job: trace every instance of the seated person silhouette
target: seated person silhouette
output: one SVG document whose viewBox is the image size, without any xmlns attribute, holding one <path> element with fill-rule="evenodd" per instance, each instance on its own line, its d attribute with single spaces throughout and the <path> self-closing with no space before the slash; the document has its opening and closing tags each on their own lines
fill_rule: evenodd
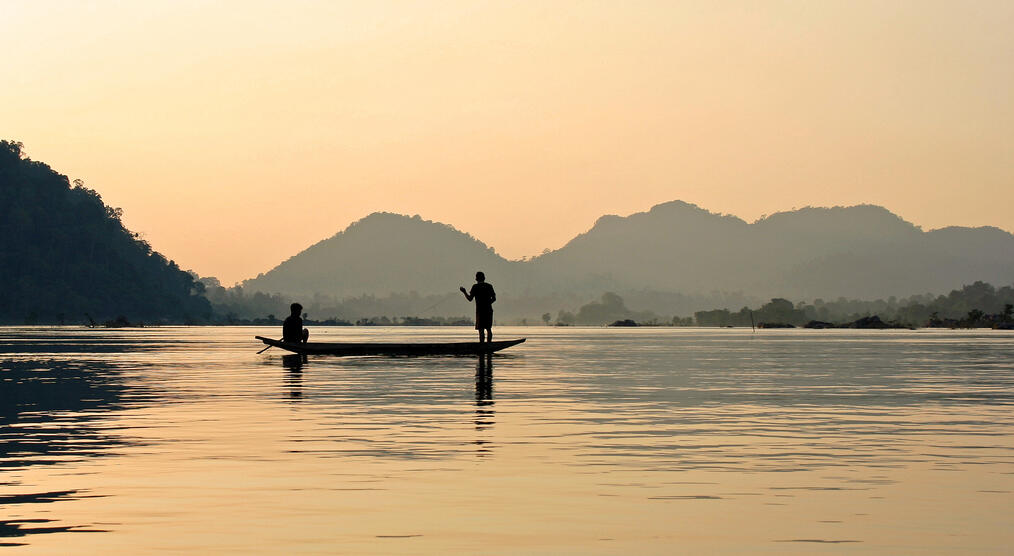
<svg viewBox="0 0 1014 556">
<path fill-rule="evenodd" d="M 290 343 L 306 343 L 308 339 L 309 331 L 303 327 L 303 322 L 301 316 L 303 307 L 298 303 L 292 303 L 290 306 L 290 316 L 286 318 L 283 324 L 283 336 L 282 341 Z"/>
<path fill-rule="evenodd" d="M 493 310 L 492 305 L 496 300 L 495 292 L 491 284 L 485 282 L 485 274 L 480 271 L 475 274 L 476 283 L 472 287 L 470 291 L 466 291 L 464 287 L 459 288 L 468 301 L 475 301 L 476 314 L 475 325 L 475 329 L 479 331 L 479 342 L 492 342 L 492 333 L 491 329 L 493 318 Z"/>
</svg>

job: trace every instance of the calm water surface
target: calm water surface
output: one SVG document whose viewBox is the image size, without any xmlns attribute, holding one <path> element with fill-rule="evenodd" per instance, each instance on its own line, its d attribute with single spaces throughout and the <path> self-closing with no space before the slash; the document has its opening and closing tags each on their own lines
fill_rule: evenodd
<svg viewBox="0 0 1014 556">
<path fill-rule="evenodd" d="M 1007 553 L 1014 550 L 1014 333 L 994 331 L 863 331 L 498 328 L 498 340 L 527 335 L 527 343 L 490 358 L 291 357 L 273 349 L 258 355 L 253 335 L 278 335 L 275 329 L 243 327 L 106 330 L 0 327 L 0 552 L 15 554 L 131 554 L 152 552 L 413 554 L 457 552 L 490 554 L 863 553 Z M 472 339 L 472 330 L 452 328 L 317 328 L 315 339 L 408 341 Z"/>
</svg>

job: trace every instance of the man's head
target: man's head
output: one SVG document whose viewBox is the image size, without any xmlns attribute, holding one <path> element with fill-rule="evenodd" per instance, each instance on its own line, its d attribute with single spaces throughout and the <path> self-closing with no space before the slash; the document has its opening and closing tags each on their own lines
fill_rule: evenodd
<svg viewBox="0 0 1014 556">
<path fill-rule="evenodd" d="M 482 271 L 478 271 L 475 276 L 475 280 L 478 282 L 484 282 L 485 280 L 485 276 L 483 272 Z"/>
<path fill-rule="evenodd" d="M 302 312 L 303 308 L 301 304 L 297 303 L 292 303 L 290 306 L 290 313 L 295 316 L 299 316 Z"/>
</svg>

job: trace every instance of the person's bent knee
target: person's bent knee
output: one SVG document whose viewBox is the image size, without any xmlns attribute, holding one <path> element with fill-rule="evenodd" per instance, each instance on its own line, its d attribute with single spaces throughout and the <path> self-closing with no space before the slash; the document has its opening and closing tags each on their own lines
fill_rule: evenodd
<svg viewBox="0 0 1014 556">
<path fill-rule="evenodd" d="M 303 344 L 308 342 L 309 330 L 305 328 L 304 328 L 302 332 L 302 340 Z"/>
</svg>

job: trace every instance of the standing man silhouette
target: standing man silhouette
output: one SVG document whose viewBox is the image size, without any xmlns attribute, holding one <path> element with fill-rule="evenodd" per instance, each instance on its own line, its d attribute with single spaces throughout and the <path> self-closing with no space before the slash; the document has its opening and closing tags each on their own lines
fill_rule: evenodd
<svg viewBox="0 0 1014 556">
<path fill-rule="evenodd" d="M 492 332 L 493 310 L 492 305 L 496 300 L 495 292 L 491 284 L 485 282 L 485 276 L 483 272 L 479 271 L 475 276 L 476 283 L 472 287 L 470 291 L 466 291 L 464 287 L 459 288 L 468 301 L 475 301 L 476 314 L 475 323 L 475 327 L 479 334 L 479 342 L 492 342 Z"/>
</svg>

